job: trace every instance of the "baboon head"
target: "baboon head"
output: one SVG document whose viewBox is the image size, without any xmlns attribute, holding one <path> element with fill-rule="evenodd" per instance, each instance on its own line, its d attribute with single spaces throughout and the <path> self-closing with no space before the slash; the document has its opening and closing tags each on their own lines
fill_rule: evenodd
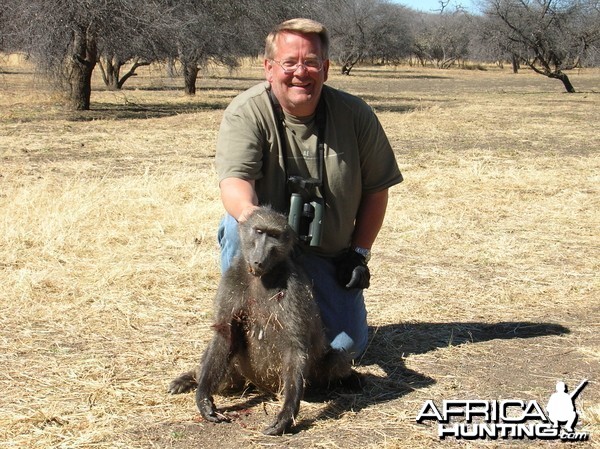
<svg viewBox="0 0 600 449">
<path fill-rule="evenodd" d="M 267 273 L 291 254 L 295 241 L 295 234 L 289 225 L 285 216 L 273 210 L 269 207 L 261 207 L 253 212 L 247 220 L 239 224 L 239 230 L 242 256 L 247 264 L 249 272 L 259 277 Z"/>
</svg>

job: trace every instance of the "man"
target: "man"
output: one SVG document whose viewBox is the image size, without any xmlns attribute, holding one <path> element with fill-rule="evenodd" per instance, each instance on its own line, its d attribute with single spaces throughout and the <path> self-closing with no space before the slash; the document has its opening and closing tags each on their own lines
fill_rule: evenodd
<svg viewBox="0 0 600 449">
<path fill-rule="evenodd" d="M 367 325 L 363 289 L 368 287 L 370 276 L 367 265 L 371 249 L 383 222 L 388 200 L 388 188 L 403 180 L 388 140 L 371 108 L 358 98 L 325 85 L 329 68 L 328 50 L 329 42 L 327 30 L 320 23 L 306 19 L 292 19 L 277 26 L 267 37 L 264 64 L 266 80 L 236 97 L 225 111 L 217 143 L 216 166 L 219 177 L 222 202 L 227 212 L 219 230 L 219 240 L 222 250 L 221 269 L 226 270 L 238 247 L 237 222 L 244 221 L 259 204 L 267 204 L 284 213 L 289 213 L 292 193 L 313 213 L 323 212 L 322 226 L 317 216 L 312 226 L 319 226 L 306 234 L 314 234 L 320 230 L 320 239 L 312 240 L 310 235 L 303 236 L 306 242 L 299 260 L 313 281 L 316 296 L 332 347 L 349 351 L 355 358 L 363 353 L 367 344 Z"/>
</svg>

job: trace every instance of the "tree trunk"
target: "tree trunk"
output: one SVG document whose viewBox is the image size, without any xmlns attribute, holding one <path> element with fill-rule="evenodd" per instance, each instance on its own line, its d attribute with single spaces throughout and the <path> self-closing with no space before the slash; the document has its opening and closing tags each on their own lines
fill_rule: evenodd
<svg viewBox="0 0 600 449">
<path fill-rule="evenodd" d="M 188 95 L 195 95 L 196 91 L 196 86 L 197 76 L 199 71 L 199 67 L 194 63 L 187 62 L 183 62 L 183 67 L 185 87 L 185 93 Z"/>
<path fill-rule="evenodd" d="M 358 63 L 359 59 L 360 58 L 354 58 L 356 59 L 347 60 L 342 64 L 341 73 L 342 75 L 346 75 L 349 76 L 351 71 L 356 64 Z"/>
<path fill-rule="evenodd" d="M 75 63 L 69 80 L 70 85 L 69 102 L 71 108 L 75 110 L 89 110 L 91 101 L 91 80 L 92 70 L 86 65 Z"/>
<path fill-rule="evenodd" d="M 546 76 L 552 79 L 556 79 L 561 80 L 565 88 L 568 93 L 576 93 L 575 89 L 566 74 L 560 70 L 551 71 L 551 69 L 546 65 L 545 67 L 541 68 L 536 67 L 535 64 L 530 62 L 529 65 L 536 73 Z"/>
<path fill-rule="evenodd" d="M 97 50 L 95 38 L 90 31 L 81 28 L 74 31 L 72 39 L 72 55 L 70 59 L 67 63 L 68 102 L 70 107 L 75 110 L 90 110 L 91 88 L 91 81 L 92 75 L 97 59 Z"/>
<path fill-rule="evenodd" d="M 98 59 L 98 64 L 101 71 L 103 80 L 108 89 L 112 91 L 121 90 L 125 82 L 131 77 L 136 75 L 135 71 L 140 67 L 150 65 L 150 63 L 145 61 L 140 61 L 137 59 L 133 62 L 131 68 L 121 78 L 121 69 L 125 64 L 117 59 L 116 57 L 107 57 Z"/>
<path fill-rule="evenodd" d="M 115 90 L 119 89 L 118 83 L 121 64 L 118 63 L 115 58 L 109 57 L 100 57 L 97 62 L 100 69 L 104 84 L 106 85 L 109 90 Z"/>
<path fill-rule="evenodd" d="M 122 78 L 118 79 L 117 86 L 118 89 L 121 89 L 124 84 L 130 77 L 135 76 L 137 75 L 135 71 L 140 67 L 150 65 L 150 62 L 144 61 L 140 61 L 136 59 L 128 72 L 124 74 Z"/>
<path fill-rule="evenodd" d="M 519 60 L 517 56 L 518 55 L 512 54 L 512 63 L 513 73 L 516 74 L 518 73 L 520 66 Z"/>
<path fill-rule="evenodd" d="M 562 81 L 565 88 L 568 93 L 574 93 L 576 92 L 574 87 L 566 74 L 560 71 L 554 77 Z"/>
<path fill-rule="evenodd" d="M 168 58 L 166 64 L 167 77 L 174 78 L 177 76 L 177 72 L 175 64 L 175 58 Z"/>
<path fill-rule="evenodd" d="M 114 91 L 120 89 L 119 83 L 120 69 L 122 64 L 115 58 L 107 58 L 106 66 L 107 76 L 107 86 L 109 90 Z"/>
</svg>

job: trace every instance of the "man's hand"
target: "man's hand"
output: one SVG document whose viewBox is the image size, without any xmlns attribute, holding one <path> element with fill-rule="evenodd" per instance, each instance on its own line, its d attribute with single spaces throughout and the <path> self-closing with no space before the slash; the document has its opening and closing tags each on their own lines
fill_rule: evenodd
<svg viewBox="0 0 600 449">
<path fill-rule="evenodd" d="M 253 212 L 259 208 L 259 206 L 253 205 L 243 209 L 242 212 L 237 219 L 237 221 L 241 223 L 246 221 Z"/>
<path fill-rule="evenodd" d="M 367 289 L 370 285 L 370 272 L 364 257 L 356 252 L 352 249 L 349 249 L 335 259 L 336 270 L 338 282 L 347 289 L 357 288 L 362 289 Z"/>
</svg>

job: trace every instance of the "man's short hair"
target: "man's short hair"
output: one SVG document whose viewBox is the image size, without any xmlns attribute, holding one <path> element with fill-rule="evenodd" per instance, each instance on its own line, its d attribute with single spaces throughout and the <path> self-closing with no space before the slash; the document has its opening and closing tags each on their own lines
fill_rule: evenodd
<svg viewBox="0 0 600 449">
<path fill-rule="evenodd" d="M 265 52 L 265 59 L 274 59 L 276 52 L 276 39 L 279 34 L 283 32 L 287 32 L 299 34 L 317 34 L 321 42 L 322 54 L 321 56 L 323 60 L 328 59 L 329 45 L 329 34 L 324 25 L 311 19 L 301 18 L 295 18 L 283 22 L 275 27 L 269 34 L 266 39 Z"/>
</svg>

